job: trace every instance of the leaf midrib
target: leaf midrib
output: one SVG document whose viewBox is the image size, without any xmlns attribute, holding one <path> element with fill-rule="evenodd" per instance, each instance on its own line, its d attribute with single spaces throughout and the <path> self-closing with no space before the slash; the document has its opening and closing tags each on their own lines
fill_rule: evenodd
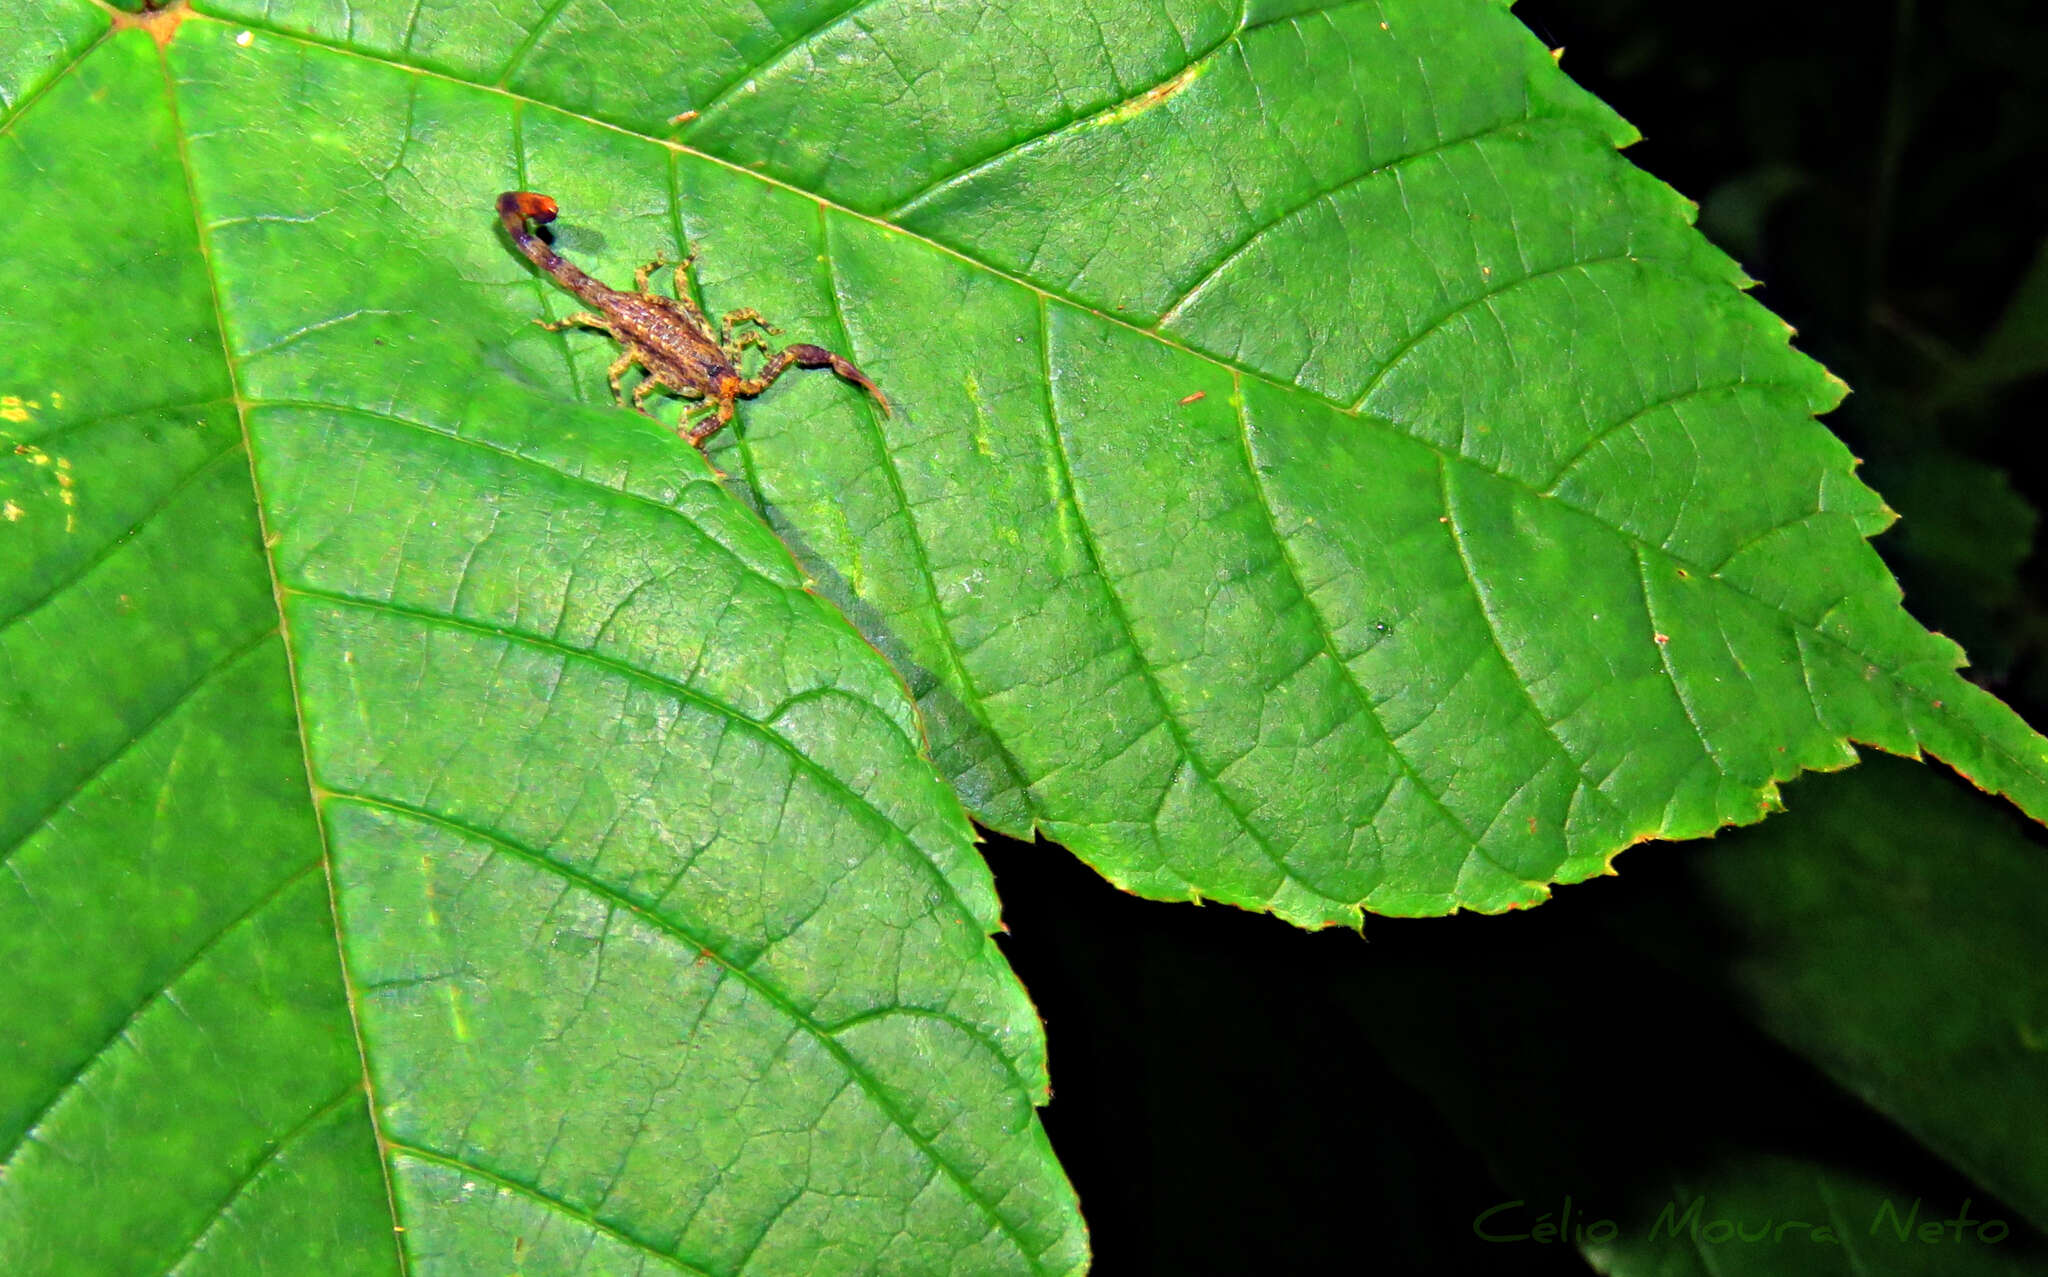
<svg viewBox="0 0 2048 1277">
<path fill-rule="evenodd" d="M 306 781 L 316 816 L 323 810 L 323 798 L 333 796 L 386 806 L 455 828 L 469 828 L 438 813 L 412 809 L 369 795 L 351 795 L 325 789 L 314 780 L 311 756 L 306 753 L 296 656 L 290 637 L 285 598 L 292 593 L 395 612 L 411 611 L 396 605 L 286 585 L 276 562 L 249 431 L 249 414 L 253 409 L 270 405 L 243 395 L 236 357 L 227 340 L 228 329 L 213 263 L 209 233 L 200 210 L 185 131 L 177 107 L 177 83 L 170 70 L 167 51 L 158 50 L 187 196 L 194 218 L 199 259 L 208 284 L 223 363 L 240 427 L 241 445 L 249 459 L 251 489 L 261 526 L 264 560 L 276 599 L 279 628 L 284 635 L 295 718 L 298 722 Z M 856 1062 L 850 1052 L 792 1004 L 780 991 L 744 970 L 676 924 L 543 855 L 481 830 L 469 831 L 562 876 L 568 877 L 665 931 L 715 955 L 725 968 L 814 1036 L 868 1094 L 871 1101 L 931 1163 L 956 1184 L 961 1194 L 1016 1246 L 1019 1253 L 1037 1269 L 1040 1257 L 1009 1219 L 979 1189 L 968 1174 L 940 1152 L 895 1105 L 881 1084 Z M 796 760 L 799 766 L 816 773 L 833 789 L 856 803 L 908 853 L 904 858 L 929 875 L 963 924 L 979 932 L 979 923 L 936 864 L 910 841 L 908 835 L 839 778 L 771 729 L 694 689 L 666 680 L 647 671 L 531 635 L 491 630 L 455 617 L 432 616 L 440 624 L 482 629 L 501 638 L 540 644 L 617 669 L 638 679 L 662 683 L 670 692 L 701 703 L 728 720 L 752 725 Z M 359 1017 L 359 995 L 348 973 L 333 879 L 331 843 L 323 817 L 319 820 L 320 864 L 328 883 L 328 900 L 337 948 L 342 951 L 341 972 L 361 1074 L 386 1192 L 387 1206 L 393 1225 L 394 1249 L 401 1274 L 409 1271 L 410 1255 L 398 1239 L 402 1237 L 391 1159 L 394 1144 L 384 1133 Z M 1030 1090 L 1017 1075 L 1015 1062 L 982 1034 L 975 1039 L 1001 1062 L 1018 1092 L 1028 1095 Z M 464 443 L 478 442 L 410 422 L 401 423 Z M 610 495 L 660 505 L 640 496 L 596 485 Z M 558 475 L 563 473 L 527 457 L 518 459 Z M 669 514 L 685 518 L 670 508 L 662 507 Z"/>
<path fill-rule="evenodd" d="M 337 971 L 349 1018 L 351 1041 L 355 1051 L 391 1232 L 392 1254 L 400 1277 L 408 1277 L 410 1265 L 381 1113 L 360 1018 L 359 1000 L 349 968 L 333 867 L 332 846 L 319 803 L 306 737 L 296 650 L 291 638 L 269 524 L 249 428 L 249 404 L 242 392 L 240 373 L 230 341 L 212 254 L 211 231 L 202 215 L 189 141 L 180 110 L 177 80 L 171 70 L 168 47 L 159 41 L 156 52 L 180 172 L 193 222 L 195 252 L 208 289 L 208 301 L 247 467 L 249 495 L 257 523 L 262 563 L 269 583 L 284 657 L 302 780 L 314 821 Z"/>
</svg>

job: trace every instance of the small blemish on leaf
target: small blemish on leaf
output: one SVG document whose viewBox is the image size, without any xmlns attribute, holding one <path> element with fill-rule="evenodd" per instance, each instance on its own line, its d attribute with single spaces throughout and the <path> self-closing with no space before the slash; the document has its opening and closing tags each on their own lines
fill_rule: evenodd
<svg viewBox="0 0 2048 1277">
<path fill-rule="evenodd" d="M 459 990 L 452 984 L 447 987 L 448 993 L 450 1025 L 457 1041 L 466 1042 L 470 1039 L 469 1027 L 461 1007 Z"/>
<path fill-rule="evenodd" d="M 1157 107 L 1184 91 L 1187 87 L 1207 73 L 1212 63 L 1206 59 L 1190 65 L 1166 81 L 1105 111 L 1088 122 L 1097 127 L 1120 124 Z"/>
<path fill-rule="evenodd" d="M 112 29 L 116 32 L 127 29 L 139 29 L 147 32 L 159 48 L 168 47 L 184 20 L 192 14 L 188 0 L 173 0 L 169 3 L 159 3 L 155 0 L 145 0 L 145 7 L 138 12 L 130 13 L 115 10 L 112 14 Z"/>
<path fill-rule="evenodd" d="M 1186 396 L 1179 400 L 1180 405 L 1185 406 L 1201 400 L 1206 397 L 1206 391 L 1197 391 Z"/>
</svg>

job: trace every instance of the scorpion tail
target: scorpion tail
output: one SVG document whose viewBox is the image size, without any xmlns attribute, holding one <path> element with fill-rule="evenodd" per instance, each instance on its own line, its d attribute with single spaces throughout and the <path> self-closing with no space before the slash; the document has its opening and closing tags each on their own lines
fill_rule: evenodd
<svg viewBox="0 0 2048 1277">
<path fill-rule="evenodd" d="M 550 224 L 559 210 L 547 196 L 526 190 L 506 190 L 498 199 L 498 220 L 506 224 L 506 231 L 523 255 L 542 270 L 554 270 L 564 263 L 540 236 L 525 228 L 528 217 L 538 225 Z"/>
<path fill-rule="evenodd" d="M 600 308 L 617 293 L 589 276 L 555 252 L 552 247 L 528 230 L 527 221 L 544 226 L 558 216 L 558 204 L 553 198 L 538 193 L 509 191 L 497 197 L 496 205 L 500 218 L 513 242 L 525 256 L 584 301 Z"/>
<path fill-rule="evenodd" d="M 548 245 L 530 232 L 525 224 L 530 217 L 535 224 L 545 224 L 554 220 L 558 214 L 558 206 L 552 198 L 528 192 L 505 192 L 498 197 L 496 204 L 501 220 L 514 243 L 525 256 L 544 269 L 551 270 L 562 262 Z"/>
<path fill-rule="evenodd" d="M 864 389 L 874 398 L 885 418 L 892 413 L 889 401 L 877 385 L 855 365 L 833 352 L 818 346 L 806 344 L 796 344 L 787 348 L 797 366 L 809 369 L 829 368 L 838 376 Z"/>
</svg>

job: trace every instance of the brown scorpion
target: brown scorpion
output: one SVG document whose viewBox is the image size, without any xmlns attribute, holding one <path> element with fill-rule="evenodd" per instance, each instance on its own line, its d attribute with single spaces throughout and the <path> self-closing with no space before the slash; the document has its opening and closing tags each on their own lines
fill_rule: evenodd
<svg viewBox="0 0 2048 1277">
<path fill-rule="evenodd" d="M 578 325 L 603 331 L 619 343 L 622 351 L 607 371 L 615 401 L 625 406 L 620 378 L 636 362 L 646 374 L 632 394 L 632 408 L 650 417 L 642 401 L 663 386 L 686 398 L 707 401 L 685 410 L 677 434 L 701 450 L 707 439 L 732 421 L 736 399 L 758 396 L 791 367 L 827 369 L 872 394 L 885 416 L 889 413 L 888 400 L 874 382 L 843 357 L 817 345 L 793 344 L 767 358 L 758 375 L 750 378 L 740 375 L 741 353 L 750 346 L 767 353 L 766 334 L 780 333 L 750 307 L 725 313 L 716 330 L 692 298 L 687 277 L 695 252 L 674 265 L 674 299 L 649 291 L 649 275 L 669 262 L 657 258 L 635 272 L 636 292 L 616 290 L 573 266 L 527 228 L 527 220 L 543 226 L 558 216 L 557 202 L 548 196 L 527 192 L 505 192 L 496 199 L 499 216 L 517 248 L 543 271 L 599 313 L 579 312 L 557 322 L 533 321 L 551 332 Z M 691 417 L 709 414 L 712 419 L 692 426 Z M 735 338 L 734 330 L 744 325 L 755 326 Z"/>
</svg>

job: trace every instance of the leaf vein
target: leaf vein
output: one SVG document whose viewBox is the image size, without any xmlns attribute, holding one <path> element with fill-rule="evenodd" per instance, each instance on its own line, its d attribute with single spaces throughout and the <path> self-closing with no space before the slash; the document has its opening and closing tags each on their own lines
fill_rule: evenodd
<svg viewBox="0 0 2048 1277">
<path fill-rule="evenodd" d="M 337 1094 L 320 1105 L 304 1119 L 270 1145 L 246 1170 L 214 1209 L 207 1215 L 201 1228 L 179 1251 L 179 1258 L 166 1271 L 172 1275 L 204 1247 L 207 1239 L 227 1216 L 236 1203 L 266 1170 L 294 1143 L 343 1106 L 351 1098 L 363 1094 L 360 1079 L 351 1079 Z"/>
<path fill-rule="evenodd" d="M 387 1145 L 394 1152 L 485 1179 L 512 1193 L 528 1198 L 569 1217 L 678 1271 L 698 1277 L 712 1277 L 709 1270 L 697 1267 L 614 1225 L 604 1222 L 591 1213 L 525 1182 L 454 1155 L 396 1140 L 388 1140 Z"/>
<path fill-rule="evenodd" d="M 1116 590 L 1080 502 L 1059 424 L 1056 397 L 1052 394 L 1050 321 L 1043 295 L 1039 304 L 1041 353 L 1048 369 L 1046 376 L 1048 430 L 1066 504 L 1072 507 L 1075 527 L 1102 589 L 1110 613 L 1116 620 L 1131 653 L 1134 666 L 1188 770 L 1202 782 L 1285 881 L 1295 881 L 1318 896 L 1352 908 L 1357 903 L 1329 895 L 1299 877 L 1283 860 L 1264 833 L 1254 826 L 1242 808 L 1201 763 L 1139 643 L 1128 608 Z M 1171 781 L 1163 789 L 1171 791 Z"/>
<path fill-rule="evenodd" d="M 563 643 L 535 633 L 500 627 L 424 608 L 304 586 L 284 586 L 286 592 L 341 605 L 408 618 L 416 622 L 471 632 L 589 663 L 690 702 L 770 744 L 842 801 L 850 811 L 882 828 L 915 866 L 927 873 L 962 918 L 975 927 L 981 925 L 938 866 L 913 840 L 877 807 L 826 766 L 816 761 L 770 724 L 755 718 L 704 690 L 604 654 Z"/>
<path fill-rule="evenodd" d="M 835 1059 L 847 1076 L 866 1093 L 878 1111 L 922 1153 L 926 1161 L 953 1180 L 961 1193 L 1012 1240 L 1025 1256 L 1035 1253 L 991 1200 L 974 1185 L 971 1175 L 942 1154 L 890 1098 L 890 1092 L 832 1034 L 793 1002 L 787 993 L 727 955 L 717 942 L 637 901 L 596 878 L 510 838 L 440 813 L 368 793 L 332 791 L 335 797 L 378 806 L 480 838 L 623 909 L 699 953 L 708 953 L 737 981 L 753 991 Z M 420 1150 L 394 1142 L 394 1147 Z"/>
<path fill-rule="evenodd" d="M 231 651 L 180 691 L 158 712 L 134 730 L 127 740 L 46 806 L 35 818 L 24 825 L 22 834 L 10 845 L 0 851 L 0 864 L 6 863 L 25 843 L 60 811 L 86 792 L 126 755 L 203 691 L 217 678 L 278 633 L 275 625 L 264 629 L 241 647 Z"/>
<path fill-rule="evenodd" d="M 81 1085 L 96 1064 L 102 1060 L 151 1007 L 169 996 L 170 989 L 196 968 L 231 935 L 255 919 L 322 863 L 316 858 L 288 872 L 277 884 L 206 937 L 153 989 L 133 1005 L 129 1013 L 81 1060 L 37 1109 L 24 1120 L 20 1135 L 0 1159 L 0 1180 L 4 1178 L 22 1152 L 34 1140 L 37 1129 L 60 1104 Z"/>
<path fill-rule="evenodd" d="M 1537 703 L 1526 676 L 1510 655 L 1502 639 L 1489 602 L 1489 592 L 1482 584 L 1461 527 L 1450 489 L 1448 458 L 1439 452 L 1437 457 L 1442 504 L 1449 518 L 1447 527 L 1474 599 L 1475 606 L 1492 647 L 1530 711 L 1532 717 L 1556 748 L 1560 758 L 1579 775 L 1582 790 L 1612 807 L 1612 803 L 1585 768 L 1584 760 L 1575 755 L 1556 729 L 1556 724 Z"/>
<path fill-rule="evenodd" d="M 238 435 L 229 445 L 206 458 L 169 488 L 160 499 L 122 531 L 109 539 L 97 550 L 38 596 L 25 602 L 6 618 L 0 618 L 1 635 L 63 593 L 76 585 L 119 552 L 135 536 L 179 499 L 183 494 L 225 458 L 239 451 L 243 442 Z"/>
<path fill-rule="evenodd" d="M 1392 351 L 1368 380 L 1348 408 L 1353 413 L 1361 413 L 1365 402 L 1392 371 L 1422 342 L 1466 313 L 1483 306 L 1490 310 L 1496 298 L 1519 287 L 1573 271 L 1617 262 L 1638 260 L 1632 253 L 1624 252 L 1573 260 L 1545 270 L 1497 283 L 1475 296 L 1464 300 L 1431 320 L 1403 341 Z M 1304 389 L 1289 383 L 1277 383 L 1297 391 Z"/>
<path fill-rule="evenodd" d="M 1211 265 L 1207 267 L 1163 309 L 1151 329 L 1162 330 L 1215 279 L 1244 254 L 1254 248 L 1268 234 L 1313 206 L 1376 177 L 1397 171 L 1407 165 L 1461 145 L 1473 144 L 1519 125 L 1531 125 L 1543 122 L 1540 117 L 1521 115 L 1500 120 L 1474 131 L 1452 138 L 1442 139 L 1419 150 L 1399 156 L 1321 188 L 1255 227 L 1231 246 Z"/>
<path fill-rule="evenodd" d="M 1336 667 L 1361 708 L 1363 718 L 1372 725 L 1395 764 L 1425 798 L 1470 842 L 1475 853 L 1510 877 L 1521 881 L 1523 876 L 1496 862 L 1477 835 L 1426 779 L 1380 718 L 1375 700 L 1346 661 L 1342 659 L 1327 618 L 1307 586 L 1305 576 L 1287 538 L 1281 533 L 1253 451 L 1248 407 L 1241 383 L 1233 383 L 1241 454 L 1264 524 L 1280 550 L 1279 561 L 1314 625 L 1323 652 Z"/>
</svg>

